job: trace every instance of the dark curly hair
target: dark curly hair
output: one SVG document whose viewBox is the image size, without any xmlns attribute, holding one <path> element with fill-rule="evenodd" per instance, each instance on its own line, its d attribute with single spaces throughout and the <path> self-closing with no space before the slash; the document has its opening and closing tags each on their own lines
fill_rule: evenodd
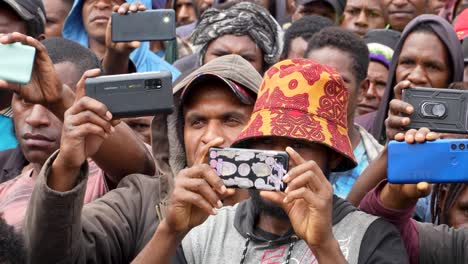
<svg viewBox="0 0 468 264">
<path fill-rule="evenodd" d="M 305 53 L 306 57 L 313 50 L 329 47 L 335 48 L 344 52 L 347 52 L 351 57 L 353 62 L 352 69 L 356 79 L 357 83 L 362 82 L 367 76 L 369 61 L 369 51 L 367 46 L 363 40 L 359 36 L 352 32 L 342 28 L 336 27 L 327 27 L 314 35 L 309 42 Z"/>
<path fill-rule="evenodd" d="M 13 227 L 7 224 L 0 214 L 0 263 L 7 264 L 21 264 L 26 263 L 26 252 L 22 236 L 16 233 Z"/>
<path fill-rule="evenodd" d="M 303 38 L 307 43 L 311 39 L 314 34 L 327 27 L 330 27 L 334 25 L 333 21 L 325 17 L 321 16 L 313 15 L 305 16 L 291 24 L 291 26 L 285 31 L 284 38 L 284 45 L 283 50 L 281 55 L 281 59 L 286 59 L 289 53 L 291 42 L 295 39 L 299 37 Z"/>
</svg>

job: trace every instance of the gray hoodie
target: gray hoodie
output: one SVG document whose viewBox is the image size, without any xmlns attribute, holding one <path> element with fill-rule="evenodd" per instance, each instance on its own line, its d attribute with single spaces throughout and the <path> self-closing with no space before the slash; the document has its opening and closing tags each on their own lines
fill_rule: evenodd
<svg viewBox="0 0 468 264">
<path fill-rule="evenodd" d="M 257 217 L 251 199 L 232 207 L 227 207 L 220 209 L 217 215 L 211 217 L 203 224 L 193 229 L 184 239 L 173 263 L 207 264 L 222 263 L 240 263 L 244 257 L 244 263 L 315 263 L 315 258 L 305 242 L 301 240 L 290 230 L 282 236 L 276 236 L 254 228 Z M 341 250 L 348 263 L 408 263 L 408 258 L 402 241 L 398 232 L 395 227 L 381 219 L 364 213 L 358 210 L 348 202 L 335 196 L 333 202 L 333 233 L 340 245 Z"/>
</svg>

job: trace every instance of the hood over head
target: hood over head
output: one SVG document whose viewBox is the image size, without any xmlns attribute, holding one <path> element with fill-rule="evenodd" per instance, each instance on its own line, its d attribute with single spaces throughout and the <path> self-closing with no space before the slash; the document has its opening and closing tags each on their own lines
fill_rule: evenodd
<svg viewBox="0 0 468 264">
<path fill-rule="evenodd" d="M 183 137 L 183 123 L 181 103 L 180 98 L 184 96 L 188 90 L 203 82 L 218 78 L 224 82 L 242 102 L 247 103 L 248 93 L 257 95 L 262 79 L 260 75 L 251 64 L 240 56 L 236 55 L 227 55 L 215 59 L 197 69 L 178 83 L 173 89 L 175 109 L 173 113 L 168 115 L 156 115 L 152 123 L 152 146 L 157 168 L 162 175 L 168 176 L 172 179 L 183 169 L 187 166 Z M 249 103 L 253 104 L 253 100 Z"/>
<path fill-rule="evenodd" d="M 458 38 L 451 24 L 450 24 L 444 19 L 435 15 L 421 15 L 412 20 L 405 28 L 403 31 L 400 39 L 394 50 L 393 58 L 390 65 L 387 86 L 374 122 L 371 133 L 377 140 L 381 142 L 385 141 L 385 127 L 384 123 L 386 118 L 387 118 L 390 101 L 394 98 L 394 87 L 396 84 L 396 69 L 402 48 L 407 38 L 414 30 L 418 26 L 423 23 L 429 25 L 448 50 L 449 58 L 453 65 L 451 65 L 452 71 L 449 83 L 455 82 L 459 82 L 463 80 L 463 73 L 464 69 L 462 49 Z"/>
<path fill-rule="evenodd" d="M 136 67 L 138 72 L 144 72 L 166 70 L 170 71 L 172 74 L 172 79 L 176 80 L 181 73 L 172 65 L 162 59 L 150 50 L 150 42 L 141 42 L 140 47 L 132 52 L 130 56 Z M 83 3 L 87 0 L 75 0 L 68 16 L 65 21 L 63 31 L 63 37 L 77 42 L 86 47 L 89 47 L 88 36 L 83 23 L 82 12 Z M 126 0 L 127 3 L 139 2 L 145 5 L 150 10 L 152 6 L 152 0 Z"/>
</svg>

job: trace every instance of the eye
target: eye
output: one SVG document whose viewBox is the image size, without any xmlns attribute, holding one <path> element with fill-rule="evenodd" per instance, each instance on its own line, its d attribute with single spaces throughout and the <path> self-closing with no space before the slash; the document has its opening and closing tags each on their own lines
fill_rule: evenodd
<svg viewBox="0 0 468 264">
<path fill-rule="evenodd" d="M 241 121 L 233 117 L 230 117 L 225 120 L 225 124 L 228 126 L 234 127 L 240 125 L 241 122 L 239 122 Z"/>
<path fill-rule="evenodd" d="M 205 126 L 206 122 L 202 120 L 195 120 L 190 123 L 190 124 L 192 128 L 199 129 Z"/>
<path fill-rule="evenodd" d="M 370 11 L 369 16 L 373 18 L 376 18 L 381 16 L 379 12 L 375 11 Z"/>
</svg>

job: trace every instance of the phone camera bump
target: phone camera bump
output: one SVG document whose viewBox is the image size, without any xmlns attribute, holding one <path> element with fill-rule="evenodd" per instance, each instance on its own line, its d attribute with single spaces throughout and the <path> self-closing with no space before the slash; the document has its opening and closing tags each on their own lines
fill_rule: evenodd
<svg viewBox="0 0 468 264">
<path fill-rule="evenodd" d="M 148 80 L 145 80 L 145 85 L 146 89 L 161 89 L 162 87 L 162 83 L 160 79 L 152 79 Z"/>
</svg>

